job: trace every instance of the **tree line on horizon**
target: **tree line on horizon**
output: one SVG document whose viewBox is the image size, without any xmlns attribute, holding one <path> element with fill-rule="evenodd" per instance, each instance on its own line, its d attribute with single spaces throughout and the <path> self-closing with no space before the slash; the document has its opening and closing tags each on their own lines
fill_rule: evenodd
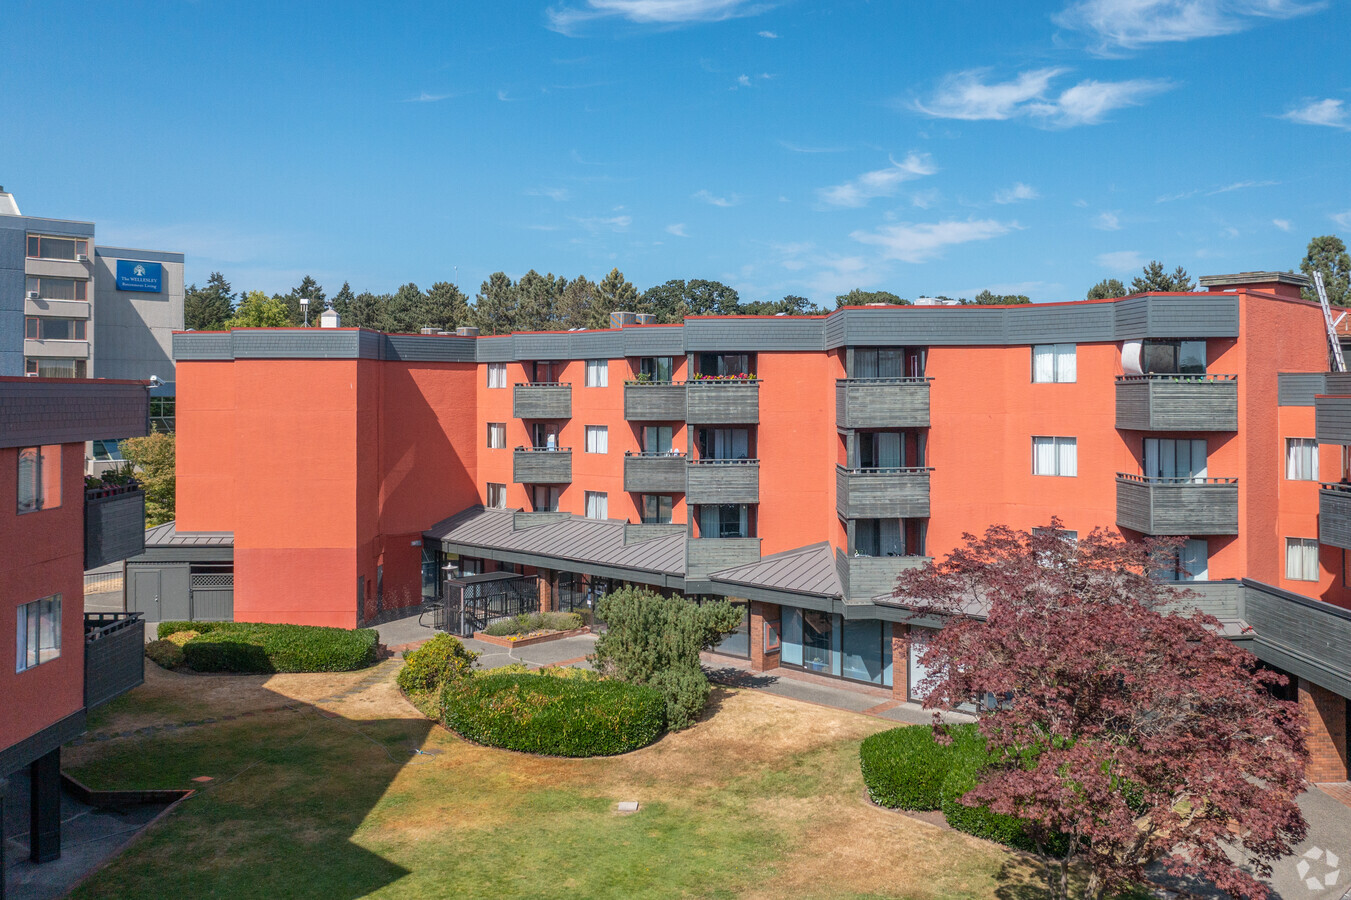
<svg viewBox="0 0 1351 900">
<path fill-rule="evenodd" d="M 221 272 L 213 272 L 204 286 L 191 285 L 185 292 L 185 328 L 201 331 L 243 327 L 296 327 L 306 321 L 301 299 L 309 300 L 308 317 L 313 326 L 327 305 L 336 310 L 344 327 L 361 327 L 392 333 L 416 333 L 426 327 L 448 332 L 462 326 L 476 327 L 486 335 L 525 331 L 558 331 L 608 328 L 611 311 L 622 310 L 655 315 L 660 324 L 680 323 L 688 315 L 819 315 L 828 311 L 804 297 L 790 294 L 776 301 L 744 301 L 735 289 L 718 281 L 673 279 L 640 292 L 617 268 L 598 281 L 529 272 L 515 280 L 498 271 L 482 283 L 473 302 L 454 284 L 441 280 L 425 290 L 410 282 L 391 294 L 355 293 L 347 281 L 331 296 L 308 274 L 286 294 L 269 294 L 256 290 L 236 292 Z M 1305 274 L 1322 271 L 1330 302 L 1351 307 L 1351 260 L 1341 239 L 1328 235 L 1313 238 L 1299 269 Z M 1086 299 L 1109 299 L 1137 293 L 1193 291 L 1196 284 L 1181 265 L 1169 272 L 1160 261 L 1150 261 L 1128 286 L 1116 278 L 1103 279 L 1088 290 Z M 835 307 L 871 304 L 911 305 L 911 301 L 888 291 L 869 291 L 856 288 L 835 298 Z M 965 305 L 1007 305 L 1031 303 L 1029 296 L 982 291 L 971 299 L 933 295 L 937 300 Z M 1306 299 L 1317 299 L 1310 290 L 1303 291 Z"/>
</svg>

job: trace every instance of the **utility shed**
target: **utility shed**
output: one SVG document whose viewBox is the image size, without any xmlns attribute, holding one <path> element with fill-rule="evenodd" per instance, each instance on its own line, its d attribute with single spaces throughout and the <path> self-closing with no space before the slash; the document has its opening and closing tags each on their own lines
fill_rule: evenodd
<svg viewBox="0 0 1351 900">
<path fill-rule="evenodd" d="M 229 621 L 233 619 L 233 535 L 229 532 L 179 532 L 174 521 L 145 530 L 145 552 L 126 561 L 124 583 L 126 611 L 141 612 L 146 621 L 155 622 L 168 620 Z"/>
</svg>

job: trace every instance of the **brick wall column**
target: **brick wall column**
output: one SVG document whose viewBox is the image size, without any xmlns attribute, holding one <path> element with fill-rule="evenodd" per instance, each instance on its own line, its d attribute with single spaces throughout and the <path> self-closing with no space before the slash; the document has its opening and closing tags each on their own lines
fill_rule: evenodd
<svg viewBox="0 0 1351 900">
<path fill-rule="evenodd" d="M 893 623 L 891 645 L 892 657 L 893 699 L 904 702 L 908 701 L 909 676 L 908 657 L 908 639 L 910 626 L 905 624 Z"/>
<path fill-rule="evenodd" d="M 1306 774 L 1308 781 L 1316 783 L 1342 782 L 1348 779 L 1346 700 L 1338 694 L 1299 678 L 1298 687 L 1299 705 L 1307 720 L 1306 735 L 1310 756 Z"/>
<path fill-rule="evenodd" d="M 749 623 L 750 631 L 750 662 L 752 671 L 764 671 L 779 668 L 780 655 L 779 651 L 765 652 L 765 621 L 773 623 L 776 630 L 781 626 L 781 609 L 779 605 L 760 602 L 751 602 Z"/>
<path fill-rule="evenodd" d="M 557 601 L 555 587 L 555 582 L 557 575 L 556 571 L 545 569 L 538 569 L 539 613 L 545 613 L 557 610 Z"/>
</svg>

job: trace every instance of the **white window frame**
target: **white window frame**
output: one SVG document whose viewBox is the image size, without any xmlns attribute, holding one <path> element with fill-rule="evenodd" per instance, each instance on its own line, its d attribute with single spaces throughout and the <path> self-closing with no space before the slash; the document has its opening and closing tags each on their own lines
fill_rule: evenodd
<svg viewBox="0 0 1351 900">
<path fill-rule="evenodd" d="M 1319 579 L 1318 542 L 1317 538 L 1300 538 L 1286 537 L 1286 580 L 1317 582 Z"/>
<path fill-rule="evenodd" d="M 1285 480 L 1319 482 L 1318 444 L 1315 438 L 1286 438 L 1285 471 Z"/>
<path fill-rule="evenodd" d="M 1032 436 L 1032 474 L 1040 476 L 1077 477 L 1077 437 L 1045 436 Z M 1051 447 L 1048 467 L 1051 471 L 1043 471 L 1040 462 L 1039 447 Z M 1051 442 L 1048 444 L 1038 442 Z"/>
<path fill-rule="evenodd" d="M 1077 379 L 1077 345 L 1073 343 L 1055 343 L 1032 345 L 1032 383 L 1075 383 Z"/>
<path fill-rule="evenodd" d="M 491 362 L 487 364 L 487 387 L 494 389 L 500 388 L 505 389 L 507 386 L 507 364 L 503 362 Z"/>
<path fill-rule="evenodd" d="M 56 594 L 17 607 L 16 619 L 16 673 L 24 672 L 61 656 L 62 594 Z"/>
<path fill-rule="evenodd" d="M 489 508 L 506 509 L 506 483 L 486 483 L 485 496 L 486 506 Z"/>
<path fill-rule="evenodd" d="M 603 520 L 608 518 L 608 496 L 607 492 L 585 491 L 585 517 L 593 519 Z"/>
<path fill-rule="evenodd" d="M 590 387 L 608 387 L 608 359 L 587 359 L 585 366 L 585 386 Z"/>
<path fill-rule="evenodd" d="M 504 449 L 506 446 L 505 433 L 505 423 L 488 422 L 487 425 L 487 447 L 490 449 Z"/>
<path fill-rule="evenodd" d="M 608 426 L 600 425 L 586 425 L 585 430 L 585 453 L 608 454 Z"/>
</svg>

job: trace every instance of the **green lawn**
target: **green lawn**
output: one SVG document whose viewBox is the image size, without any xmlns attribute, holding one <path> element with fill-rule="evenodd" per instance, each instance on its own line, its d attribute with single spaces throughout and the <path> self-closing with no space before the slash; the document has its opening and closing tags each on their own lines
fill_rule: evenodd
<svg viewBox="0 0 1351 900">
<path fill-rule="evenodd" d="M 66 751 L 66 770 L 95 788 L 189 788 L 200 774 L 214 779 L 73 895 L 77 897 L 382 898 L 466 897 L 599 898 L 696 897 L 808 897 L 1033 898 L 1040 896 L 1030 865 L 1000 848 L 872 807 L 864 801 L 856 751 L 860 740 L 886 723 L 751 692 L 716 692 L 713 712 L 701 725 L 625 757 L 590 760 L 546 759 L 469 745 L 417 715 L 386 682 L 340 703 L 325 704 L 332 719 L 310 705 L 156 735 L 92 742 Z M 328 697 L 342 676 L 280 676 L 271 680 L 212 678 L 209 698 L 199 677 L 165 673 L 150 665 L 147 683 L 100 715 L 95 732 L 158 721 L 168 712 L 213 716 L 213 698 L 232 688 L 230 710 L 276 706 L 291 697 Z M 630 798 L 643 803 L 639 814 L 618 816 L 614 804 Z M 412 747 L 439 752 L 413 756 Z"/>
</svg>

